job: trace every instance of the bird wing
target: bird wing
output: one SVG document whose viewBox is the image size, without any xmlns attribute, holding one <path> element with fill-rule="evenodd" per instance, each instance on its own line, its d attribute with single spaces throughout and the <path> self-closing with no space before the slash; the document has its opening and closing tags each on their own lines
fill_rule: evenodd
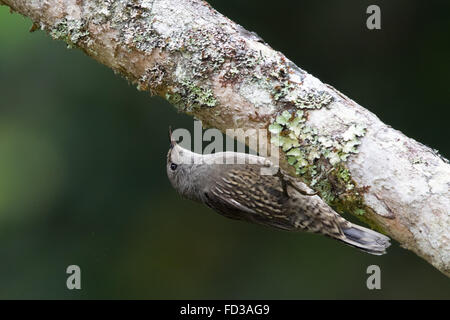
<svg viewBox="0 0 450 320">
<path fill-rule="evenodd" d="M 260 175 L 260 166 L 247 164 L 245 165 L 230 165 L 231 168 L 224 171 L 217 180 L 213 181 L 205 195 L 205 203 L 210 207 L 225 216 L 230 218 L 278 227 L 284 229 L 293 229 L 288 217 L 284 214 L 283 205 L 287 198 L 283 191 L 281 182 L 279 177 L 272 175 Z"/>
<path fill-rule="evenodd" d="M 289 191 L 290 187 L 288 187 L 288 192 L 292 195 L 286 203 L 285 207 L 286 215 L 290 216 L 293 224 L 296 229 L 300 229 L 315 233 L 319 233 L 336 238 L 342 238 L 344 235 L 342 229 L 350 227 L 351 223 L 346 220 L 335 211 L 317 195 L 311 196 L 302 194 L 293 188 Z"/>
<path fill-rule="evenodd" d="M 304 230 L 323 234 L 337 238 L 343 238 L 342 228 L 349 228 L 349 222 L 339 215 L 318 196 L 306 195 L 298 191 L 296 187 L 291 185 L 287 187 L 287 195 L 283 190 L 281 179 L 276 175 L 260 175 L 260 166 L 247 164 L 243 165 L 232 165 L 223 170 L 218 179 L 212 182 L 205 194 L 205 204 L 226 217 L 275 227 L 287 230 Z"/>
</svg>

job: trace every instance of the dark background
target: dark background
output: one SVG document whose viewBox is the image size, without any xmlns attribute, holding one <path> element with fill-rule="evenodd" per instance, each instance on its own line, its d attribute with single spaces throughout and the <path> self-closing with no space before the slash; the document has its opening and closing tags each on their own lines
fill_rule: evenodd
<svg viewBox="0 0 450 320">
<path fill-rule="evenodd" d="M 320 236 L 288 233 L 225 219 L 204 206 L 181 199 L 170 186 L 165 173 L 168 126 L 193 128 L 192 118 L 178 113 L 167 102 L 138 91 L 111 71 L 77 50 L 68 50 L 63 42 L 52 41 L 44 32 L 28 33 L 32 22 L 0 6 L 0 298 L 253 298 L 257 299 L 350 298 L 450 298 L 450 280 L 430 265 L 394 242 L 386 256 L 374 257 Z M 450 35 L 449 5 L 444 1 L 308 1 L 210 0 L 213 7 L 250 30 L 255 31 L 271 45 L 307 71 L 335 87 L 405 134 L 439 150 L 446 157 L 450 156 L 448 128 L 449 113 Z M 66 267 L 72 264 L 80 265 L 82 272 L 82 291 L 66 290 Z M 382 291 L 369 291 L 366 287 L 366 267 L 372 264 L 380 265 L 382 274 Z M 380 4 L 382 15 L 382 30 L 370 31 L 366 28 L 366 7 L 371 4 Z"/>
</svg>

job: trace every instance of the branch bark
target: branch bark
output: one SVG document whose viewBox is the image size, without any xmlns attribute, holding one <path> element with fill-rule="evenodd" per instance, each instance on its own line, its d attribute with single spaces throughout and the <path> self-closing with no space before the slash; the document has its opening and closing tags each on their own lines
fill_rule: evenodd
<svg viewBox="0 0 450 320">
<path fill-rule="evenodd" d="M 207 125 L 224 131 L 229 128 L 269 128 L 272 138 L 271 143 L 280 146 L 282 157 L 280 165 L 293 176 L 305 182 L 319 193 L 321 197 L 339 212 L 350 212 L 398 241 L 402 246 L 415 252 L 449 277 L 450 271 L 449 221 L 450 203 L 450 164 L 435 151 L 409 138 L 380 121 L 376 116 L 336 90 L 299 68 L 282 54 L 274 50 L 255 34 L 244 29 L 219 13 L 202 0 L 34 0 L 1 0 L 5 5 L 33 20 L 33 29 L 39 28 L 46 31 L 54 38 L 66 41 L 69 47 L 78 47 L 91 57 L 113 69 L 143 90 L 165 97 L 179 110 L 195 116 Z"/>
</svg>

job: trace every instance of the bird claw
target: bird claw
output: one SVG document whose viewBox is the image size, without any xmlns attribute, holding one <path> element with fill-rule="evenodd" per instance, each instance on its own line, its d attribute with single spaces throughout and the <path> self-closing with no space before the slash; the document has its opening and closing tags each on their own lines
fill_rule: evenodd
<svg viewBox="0 0 450 320">
<path fill-rule="evenodd" d="M 283 193 L 284 191 L 285 195 L 288 195 L 287 188 L 287 183 L 288 181 L 289 185 L 301 194 L 307 196 L 313 196 L 318 195 L 318 192 L 310 193 L 305 190 L 303 190 L 296 185 L 291 177 L 288 176 L 283 174 L 280 170 L 279 172 L 278 170 L 277 175 L 280 178 L 283 190 Z"/>
</svg>

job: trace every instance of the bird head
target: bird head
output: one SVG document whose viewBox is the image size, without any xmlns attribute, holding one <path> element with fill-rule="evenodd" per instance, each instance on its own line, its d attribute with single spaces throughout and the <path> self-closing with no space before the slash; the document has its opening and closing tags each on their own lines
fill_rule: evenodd
<svg viewBox="0 0 450 320">
<path fill-rule="evenodd" d="M 171 129 L 169 129 L 169 133 L 170 147 L 167 156 L 167 161 L 166 165 L 167 175 L 173 187 L 181 194 L 186 196 L 186 193 L 193 181 L 192 180 L 195 167 L 202 163 L 202 155 L 193 152 L 180 146 L 176 140 Z"/>
</svg>

